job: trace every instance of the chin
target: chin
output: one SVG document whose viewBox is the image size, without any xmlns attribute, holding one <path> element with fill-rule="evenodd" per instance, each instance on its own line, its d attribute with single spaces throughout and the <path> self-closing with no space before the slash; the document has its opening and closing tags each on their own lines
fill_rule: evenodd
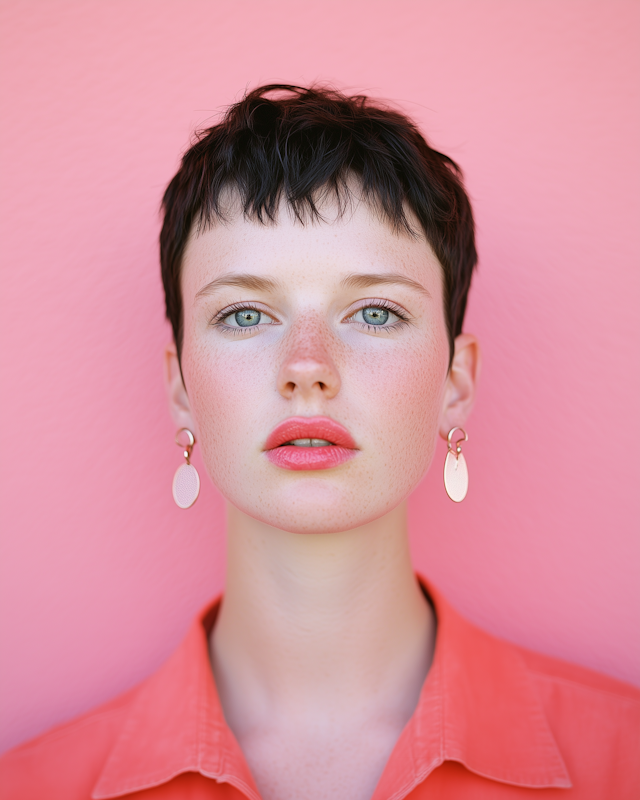
<svg viewBox="0 0 640 800">
<path fill-rule="evenodd" d="M 324 518 L 313 513 L 269 515 L 247 512 L 251 516 L 272 527 L 285 532 L 300 535 L 326 535 L 340 533 L 357 528 L 377 517 L 360 517 L 348 512 L 327 514 Z"/>
<path fill-rule="evenodd" d="M 280 491 L 269 492 L 270 502 L 266 505 L 248 505 L 231 500 L 240 510 L 263 523 L 280 530 L 298 534 L 330 534 L 351 530 L 368 523 L 384 515 L 402 500 L 385 507 L 379 505 L 380 493 L 377 501 L 372 495 L 370 486 L 367 492 L 347 491 L 344 487 L 328 484 L 311 478 L 299 482 L 294 486 L 280 487 Z"/>
</svg>

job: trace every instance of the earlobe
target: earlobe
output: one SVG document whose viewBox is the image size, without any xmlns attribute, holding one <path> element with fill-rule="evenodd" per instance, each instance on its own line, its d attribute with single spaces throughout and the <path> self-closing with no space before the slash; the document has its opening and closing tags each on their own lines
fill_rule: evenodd
<svg viewBox="0 0 640 800">
<path fill-rule="evenodd" d="M 455 346 L 454 355 L 447 378 L 443 401 L 440 425 L 440 434 L 445 440 L 451 428 L 464 426 L 474 403 L 481 362 L 481 356 L 479 344 L 477 338 L 471 334 L 460 334 L 455 340 Z"/>
<path fill-rule="evenodd" d="M 195 423 L 192 417 L 190 403 L 183 380 L 175 344 L 173 342 L 164 349 L 164 370 L 165 384 L 170 412 L 173 420 L 178 428 L 188 428 L 195 431 Z"/>
</svg>

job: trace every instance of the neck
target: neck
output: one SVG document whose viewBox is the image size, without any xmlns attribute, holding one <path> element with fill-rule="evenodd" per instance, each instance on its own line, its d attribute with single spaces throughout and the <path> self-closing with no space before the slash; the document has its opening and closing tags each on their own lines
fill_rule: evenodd
<svg viewBox="0 0 640 800">
<path fill-rule="evenodd" d="M 406 508 L 404 503 L 389 514 L 357 529 L 333 534 L 294 534 L 272 528 L 229 506 L 228 513 L 228 568 L 225 595 L 211 639 L 212 664 L 225 716 L 236 734 L 262 709 L 264 715 L 353 714 L 364 716 L 373 713 L 408 719 L 414 709 L 432 657 L 436 622 L 415 578 L 410 559 L 406 523 Z"/>
</svg>

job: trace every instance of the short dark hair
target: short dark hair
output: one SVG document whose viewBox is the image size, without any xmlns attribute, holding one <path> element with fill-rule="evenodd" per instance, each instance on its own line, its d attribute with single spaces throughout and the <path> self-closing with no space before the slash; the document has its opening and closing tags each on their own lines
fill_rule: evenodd
<svg viewBox="0 0 640 800">
<path fill-rule="evenodd" d="M 167 187 L 162 202 L 164 220 L 160 237 L 160 255 L 167 314 L 180 355 L 183 337 L 183 308 L 180 284 L 181 261 L 193 225 L 205 226 L 225 218 L 223 192 L 230 188 L 237 192 L 245 215 L 264 224 L 275 222 L 281 198 L 285 199 L 300 222 L 320 219 L 319 200 L 333 191 L 343 211 L 349 192 L 348 177 L 356 175 L 365 196 L 396 229 L 415 235 L 404 208 L 410 207 L 443 268 L 445 314 L 452 357 L 454 339 L 461 331 L 472 274 L 477 261 L 472 209 L 462 183 L 462 171 L 452 159 L 430 147 L 413 122 L 406 116 L 363 95 L 347 96 L 330 88 L 269 84 L 255 89 L 229 108 L 220 123 L 196 133 L 195 141 L 183 156 L 180 168 Z"/>
</svg>

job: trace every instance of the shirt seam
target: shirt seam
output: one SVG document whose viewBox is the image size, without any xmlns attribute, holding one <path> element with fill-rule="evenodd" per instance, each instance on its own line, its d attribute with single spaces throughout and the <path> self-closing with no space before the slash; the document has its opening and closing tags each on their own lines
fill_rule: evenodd
<svg viewBox="0 0 640 800">
<path fill-rule="evenodd" d="M 559 684 L 576 688 L 613 698 L 625 703 L 640 707 L 640 698 L 636 698 L 614 692 L 610 690 L 592 686 L 570 678 L 551 675 L 532 668 L 527 665 L 527 670 L 535 677 L 550 683 Z"/>
<path fill-rule="evenodd" d="M 509 775 L 509 777 L 498 777 L 491 775 L 471 766 L 461 757 L 453 757 L 446 760 L 458 763 L 471 773 L 476 775 L 481 778 L 506 785 L 535 789 L 554 788 L 560 788 L 567 789 L 572 788 L 573 785 L 569 779 L 567 780 L 557 777 L 551 779 L 545 778 L 545 783 L 532 783 L 530 778 L 519 778 L 514 775 Z"/>
<path fill-rule="evenodd" d="M 168 774 L 157 770 L 152 773 L 134 776 L 135 778 L 120 782 L 116 791 L 110 791 L 106 793 L 99 792 L 94 788 L 91 795 L 94 800 L 106 800 L 107 798 L 120 797 L 133 792 L 143 791 L 152 788 L 168 783 L 180 775 L 191 772 L 199 773 L 200 771 L 196 765 L 186 765 Z"/>
<path fill-rule="evenodd" d="M 207 771 L 194 765 L 187 765 L 169 774 L 159 771 L 143 775 L 122 783 L 115 792 L 99 793 L 94 790 L 91 795 L 92 800 L 108 800 L 108 798 L 122 797 L 132 792 L 146 791 L 169 783 L 181 775 L 189 773 L 199 774 L 206 779 L 212 779 L 219 783 L 227 783 L 237 788 L 253 800 L 261 800 L 260 796 L 242 779 L 234 775 L 225 772 L 217 773 Z"/>
<path fill-rule="evenodd" d="M 126 712 L 123 703 L 123 707 L 93 714 L 87 718 L 79 720 L 73 720 L 56 727 L 52 730 L 44 732 L 31 741 L 24 742 L 13 747 L 6 751 L 7 755 L 11 753 L 15 754 L 28 752 L 32 750 L 36 750 L 47 743 L 56 741 L 64 738 L 95 723 Z"/>
</svg>

